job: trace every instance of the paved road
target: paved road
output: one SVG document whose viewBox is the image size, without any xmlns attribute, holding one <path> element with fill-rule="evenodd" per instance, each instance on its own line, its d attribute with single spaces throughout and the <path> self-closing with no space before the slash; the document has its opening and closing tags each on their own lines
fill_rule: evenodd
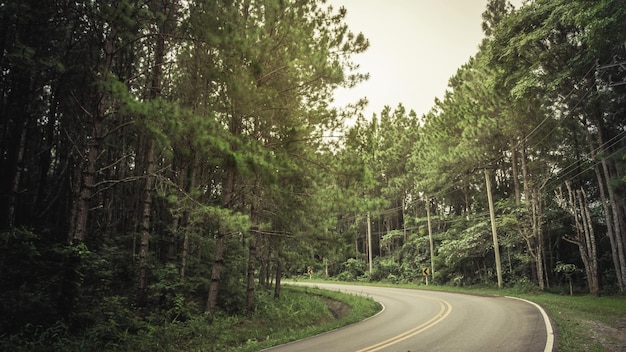
<svg viewBox="0 0 626 352">
<path fill-rule="evenodd" d="M 354 352 L 395 351 L 404 352 L 427 351 L 465 351 L 550 352 L 553 348 L 553 339 L 552 328 L 545 312 L 539 307 L 527 301 L 504 297 L 492 297 L 384 287 L 353 286 L 333 284 L 313 284 L 313 286 L 369 296 L 383 305 L 383 311 L 377 315 L 364 321 L 330 332 L 266 350 L 273 352 L 287 351 L 291 352 L 300 351 L 306 352 L 331 351 L 335 352 L 348 351 Z"/>
</svg>

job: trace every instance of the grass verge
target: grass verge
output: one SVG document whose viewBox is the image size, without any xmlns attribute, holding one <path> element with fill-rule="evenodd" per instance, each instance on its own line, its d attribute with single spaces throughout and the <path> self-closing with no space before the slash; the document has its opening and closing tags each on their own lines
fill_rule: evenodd
<svg viewBox="0 0 626 352">
<path fill-rule="evenodd" d="M 172 352 L 194 351 L 213 352 L 245 352 L 258 351 L 265 348 L 314 335 L 362 320 L 375 314 L 380 310 L 380 305 L 370 298 L 314 288 L 284 285 L 279 299 L 274 299 L 273 292 L 261 289 L 257 291 L 255 312 L 250 315 L 231 315 L 219 312 L 209 323 L 205 314 L 195 314 L 171 316 L 164 313 L 155 315 L 159 318 L 149 321 L 136 319 L 126 323 L 122 318 L 132 315 L 111 312 L 111 318 L 103 317 L 103 321 L 79 335 L 72 335 L 69 327 L 60 323 L 42 331 L 38 331 L 36 326 L 21 334 L 8 336 L 0 332 L 0 351 L 31 352 L 63 351 L 72 352 L 110 351 L 115 352 L 147 351 Z M 27 335 L 32 329 L 38 337 L 34 339 Z"/>
<path fill-rule="evenodd" d="M 220 326 L 219 329 L 224 332 L 219 337 L 219 341 L 211 341 L 210 346 L 203 346 L 202 350 L 208 350 L 251 352 L 311 336 L 360 321 L 377 313 L 380 309 L 380 305 L 369 298 L 360 296 L 308 287 L 284 286 L 281 297 L 278 301 L 268 297 L 258 299 L 257 310 L 252 317 L 241 319 L 232 319 L 228 326 Z"/>
<path fill-rule="evenodd" d="M 541 305 L 552 319 L 556 328 L 557 336 L 558 351 L 567 352 L 585 352 L 590 351 L 601 352 L 610 351 L 614 352 L 621 351 L 626 351 L 626 299 L 621 297 L 566 296 L 543 293 L 541 294 L 519 294 L 515 296 L 527 299 Z"/>
</svg>

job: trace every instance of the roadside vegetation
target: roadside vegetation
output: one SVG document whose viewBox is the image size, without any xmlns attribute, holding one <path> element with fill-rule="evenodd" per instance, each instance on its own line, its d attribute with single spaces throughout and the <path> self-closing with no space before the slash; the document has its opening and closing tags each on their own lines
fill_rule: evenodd
<svg viewBox="0 0 626 352">
<path fill-rule="evenodd" d="M 59 324 L 43 332 L 35 331 L 41 327 L 31 326 L 32 331 L 40 338 L 34 342 L 28 331 L 22 335 L 14 335 L 9 339 L 0 340 L 0 350 L 17 352 L 52 351 L 84 352 L 115 351 L 123 352 L 140 351 L 186 351 L 223 352 L 227 351 L 250 352 L 314 335 L 362 320 L 375 314 L 380 310 L 380 305 L 367 297 L 304 287 L 286 286 L 279 300 L 271 292 L 260 290 L 256 312 L 250 315 L 218 314 L 209 322 L 206 315 L 196 314 L 185 318 L 184 314 L 194 314 L 192 307 L 179 307 L 178 315 L 157 321 L 158 317 L 148 317 L 146 322 L 137 319 L 132 324 L 133 328 L 120 329 L 120 324 L 129 323 L 121 321 L 122 311 L 116 316 L 111 315 L 82 334 L 68 338 L 70 327 Z"/>
</svg>

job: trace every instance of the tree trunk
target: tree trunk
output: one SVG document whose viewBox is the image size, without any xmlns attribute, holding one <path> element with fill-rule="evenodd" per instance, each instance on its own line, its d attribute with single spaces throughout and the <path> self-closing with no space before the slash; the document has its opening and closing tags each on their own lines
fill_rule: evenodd
<svg viewBox="0 0 626 352">
<path fill-rule="evenodd" d="M 524 135 L 520 155 L 522 171 L 524 201 L 525 207 L 530 217 L 530 229 L 524 224 L 518 224 L 518 227 L 528 246 L 528 252 L 533 260 L 534 267 L 532 272 L 536 274 L 536 278 L 539 289 L 543 291 L 545 288 L 543 262 L 543 234 L 539 232 L 539 228 L 540 214 L 537 207 L 540 200 L 535 199 L 536 188 L 531 181 L 528 169 L 525 139 Z"/>
<path fill-rule="evenodd" d="M 566 185 L 568 192 L 568 200 L 565 200 L 562 194 L 557 194 L 557 198 L 560 202 L 562 207 L 568 211 L 574 218 L 576 237 L 572 238 L 568 237 L 564 237 L 565 240 L 578 246 L 580 255 L 584 266 L 590 294 L 598 296 L 600 292 L 598 271 L 597 252 L 594 232 L 585 192 L 581 189 L 574 192 L 570 181 L 566 181 Z"/>
<path fill-rule="evenodd" d="M 68 243 L 77 242 L 84 242 L 86 235 L 90 206 L 90 200 L 92 196 L 95 185 L 97 158 L 100 153 L 101 141 L 103 134 L 105 116 L 109 108 L 107 96 L 109 93 L 103 91 L 99 92 L 98 103 L 95 111 L 90 116 L 92 125 L 91 134 L 87 137 L 86 148 L 86 160 L 84 160 L 82 175 L 82 180 L 76 206 L 74 225 L 70 230 L 68 238 Z M 104 50 L 104 62 L 100 73 L 101 77 L 108 77 L 112 68 L 117 34 L 116 28 L 112 27 L 107 37 Z"/>
<path fill-rule="evenodd" d="M 402 203 L 402 210 L 401 208 L 402 214 L 402 220 L 403 240 L 403 244 L 407 242 L 407 235 L 406 222 L 405 217 L 406 219 L 405 210 L 405 200 L 406 192 L 403 192 Z"/>
<path fill-rule="evenodd" d="M 276 279 L 274 293 L 274 298 L 277 299 L 280 297 L 281 288 L 282 272 L 282 261 L 279 254 L 277 256 L 276 275 Z"/>
<path fill-rule="evenodd" d="M 589 262 L 589 267 L 587 271 L 587 276 L 590 293 L 595 296 L 599 296 L 600 292 L 597 256 L 597 251 L 594 230 L 586 194 L 582 188 L 577 192 L 579 199 L 579 204 L 581 204 L 581 214 L 584 232 L 586 248 L 585 248 L 588 254 Z"/>
<path fill-rule="evenodd" d="M 521 192 L 519 179 L 518 160 L 517 154 L 516 145 L 515 141 L 511 141 L 511 163 L 513 183 L 514 188 L 515 200 L 515 205 L 520 205 L 521 201 Z"/>
<path fill-rule="evenodd" d="M 249 238 L 248 264 L 247 269 L 247 278 L 246 301 L 246 310 L 249 315 L 254 311 L 255 299 L 255 284 L 254 275 L 256 267 L 256 258 L 257 248 L 256 241 L 257 243 L 258 233 L 252 233 L 257 231 L 254 224 Z"/>
<path fill-rule="evenodd" d="M 14 227 L 15 223 L 15 210 L 21 177 L 22 171 L 24 166 L 23 163 L 24 153 L 26 148 L 27 126 L 28 116 L 24 116 L 19 126 L 20 132 L 20 136 L 18 141 L 18 145 L 15 166 L 15 170 L 11 183 L 9 194 L 9 199 L 7 211 L 7 227 L 10 228 Z M 27 108 L 26 115 L 28 115 L 30 109 Z"/>
<path fill-rule="evenodd" d="M 221 272 L 224 265 L 224 260 L 225 238 L 230 229 L 225 225 L 225 220 L 221 220 L 220 228 L 216 237 L 215 250 L 208 295 L 207 302 L 205 310 L 211 317 L 215 314 L 217 306 L 217 300 L 221 278 Z M 222 202 L 224 209 L 230 209 L 232 206 L 232 200 L 234 196 L 234 189 L 236 173 L 236 165 L 229 165 L 226 174 L 223 190 L 224 193 Z"/>
<path fill-rule="evenodd" d="M 149 248 L 150 233 L 152 204 L 152 192 L 154 180 L 154 171 L 155 167 L 154 156 L 154 143 L 149 139 L 145 158 L 146 166 L 144 175 L 145 179 L 143 194 L 141 220 L 140 243 L 138 260 L 139 276 L 138 280 L 139 286 L 139 292 L 138 303 L 141 308 L 146 304 L 147 272 L 147 260 Z"/>
<path fill-rule="evenodd" d="M 250 209 L 251 215 L 252 225 L 250 230 L 248 258 L 247 275 L 246 306 L 246 310 L 249 315 L 253 313 L 255 301 L 255 283 L 254 276 L 256 268 L 256 260 L 258 239 L 260 238 L 259 232 L 258 197 L 256 188 L 259 187 L 255 184 L 252 197 L 253 197 L 252 204 Z"/>
<path fill-rule="evenodd" d="M 145 304 L 147 284 L 147 259 L 149 248 L 152 205 L 152 191 L 155 179 L 155 142 L 151 134 L 146 132 L 146 142 L 145 167 L 144 174 L 145 182 L 143 190 L 143 195 L 141 219 L 141 235 L 139 253 L 139 305 L 141 306 Z M 163 68 L 166 50 L 166 38 L 171 32 L 167 22 L 171 20 L 173 2 L 165 0 L 157 4 L 157 8 L 153 9 L 156 15 L 161 15 L 165 17 L 157 25 L 157 29 L 154 56 L 154 65 L 152 68 L 152 79 L 148 88 L 148 96 L 150 100 L 155 100 L 161 98 L 162 92 Z"/>
<path fill-rule="evenodd" d="M 538 197 L 539 192 L 533 189 L 532 205 L 533 213 L 533 235 L 536 239 L 536 266 L 539 290 L 543 291 L 545 290 L 545 286 L 544 261 L 544 245 L 543 234 L 541 230 L 541 200 L 539 196 Z"/>
<path fill-rule="evenodd" d="M 620 211 L 620 206 L 617 201 L 614 190 L 610 183 L 611 174 L 607 164 L 606 159 L 602 156 L 601 161 L 606 181 L 612 213 L 612 221 L 613 219 L 612 227 L 614 234 L 618 261 L 619 263 L 619 272 L 617 269 L 615 273 L 619 273 L 621 277 L 619 281 L 622 283 L 621 290 L 622 294 L 626 289 L 626 251 L 625 247 L 626 237 L 626 233 L 624 227 L 620 221 L 620 218 L 623 222 L 623 216 Z"/>
<path fill-rule="evenodd" d="M 468 220 L 471 214 L 471 199 L 472 199 L 469 185 L 467 184 L 463 186 L 464 200 L 465 205 L 464 214 L 465 215 Z"/>
<path fill-rule="evenodd" d="M 222 269 L 224 264 L 224 247 L 225 243 L 226 229 L 220 229 L 220 230 L 216 238 L 216 244 L 210 283 L 206 307 L 205 311 L 210 314 L 211 318 L 215 314 L 217 305 L 217 300 Z"/>
<path fill-rule="evenodd" d="M 611 208 L 608 204 L 614 204 L 606 197 L 605 182 L 602 173 L 598 164 L 594 149 L 590 144 L 592 158 L 595 162 L 594 168 L 599 189 L 600 199 L 602 205 L 604 218 L 607 228 L 607 236 L 609 239 L 611 250 L 611 254 L 620 292 L 624 294 L 625 277 L 624 277 L 626 265 L 624 261 L 624 256 L 621 238 L 616 234 L 615 227 L 616 223 L 611 219 L 615 217 L 615 213 L 611 213 Z M 602 158 L 602 163 L 605 173 L 608 171 L 604 158 Z M 610 187 L 609 183 L 606 184 Z"/>
</svg>

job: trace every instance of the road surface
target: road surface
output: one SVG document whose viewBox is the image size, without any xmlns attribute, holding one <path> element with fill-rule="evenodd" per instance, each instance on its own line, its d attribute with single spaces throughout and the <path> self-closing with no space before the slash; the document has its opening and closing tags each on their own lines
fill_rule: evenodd
<svg viewBox="0 0 626 352">
<path fill-rule="evenodd" d="M 543 309 L 531 302 L 505 297 L 482 296 L 442 292 L 383 287 L 357 286 L 333 284 L 310 284 L 317 287 L 368 296 L 382 304 L 383 310 L 373 317 L 352 325 L 309 338 L 268 349 L 267 352 L 296 351 L 308 352 L 329 351 L 338 352 L 345 351 L 356 352 L 393 351 L 404 352 L 427 351 L 461 351 L 552 352 L 554 344 L 552 327 Z"/>
</svg>

